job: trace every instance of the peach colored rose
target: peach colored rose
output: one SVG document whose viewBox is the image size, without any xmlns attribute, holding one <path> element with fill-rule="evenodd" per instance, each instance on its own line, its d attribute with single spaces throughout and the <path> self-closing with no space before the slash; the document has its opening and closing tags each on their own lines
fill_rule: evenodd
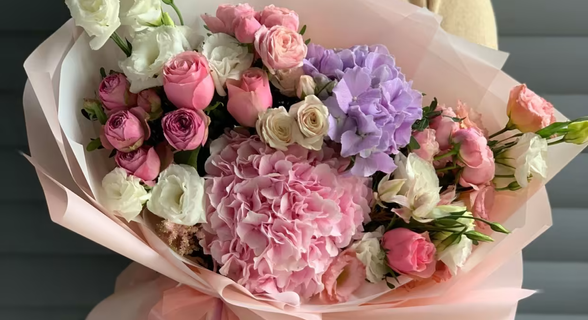
<svg viewBox="0 0 588 320">
<path fill-rule="evenodd" d="M 272 74 L 277 70 L 291 69 L 297 67 L 302 66 L 303 59 L 306 57 L 307 47 L 302 36 L 299 33 L 281 25 L 277 25 L 270 28 L 263 26 L 259 29 L 255 36 L 255 41 L 254 43 L 256 51 L 261 58 L 265 66 L 269 69 Z"/>
<path fill-rule="evenodd" d="M 325 288 L 323 292 L 321 292 L 321 299 L 326 302 L 333 303 L 345 302 L 350 298 L 354 291 L 358 289 L 365 281 L 366 277 L 366 270 L 364 265 L 357 257 L 355 251 L 351 250 L 346 250 L 337 256 L 323 275 L 323 283 Z"/>
<path fill-rule="evenodd" d="M 272 96 L 267 73 L 261 69 L 257 68 L 252 68 L 245 71 L 239 81 L 230 79 L 226 82 L 229 94 L 229 99 L 227 104 L 227 108 L 229 112 L 241 125 L 249 127 L 254 127 L 259 114 L 272 106 Z"/>
<path fill-rule="evenodd" d="M 435 256 L 436 250 L 435 245 L 431 242 L 427 232 L 420 234 L 404 228 L 397 228 L 389 231 L 385 233 L 382 239 L 382 245 L 387 252 L 387 262 L 390 267 L 399 273 L 420 278 L 430 278 L 436 270 L 436 261 Z"/>
<path fill-rule="evenodd" d="M 556 121 L 554 114 L 554 109 L 553 105 L 532 91 L 524 84 L 515 87 L 511 91 L 507 109 L 507 114 L 509 117 L 509 126 L 512 125 L 522 132 L 535 132 L 550 125 Z"/>
</svg>

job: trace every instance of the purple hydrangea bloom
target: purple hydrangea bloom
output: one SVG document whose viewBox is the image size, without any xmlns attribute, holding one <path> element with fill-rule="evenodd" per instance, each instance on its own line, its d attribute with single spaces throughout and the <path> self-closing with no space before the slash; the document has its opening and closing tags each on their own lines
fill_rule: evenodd
<svg viewBox="0 0 588 320">
<path fill-rule="evenodd" d="M 318 45 L 310 45 L 304 67 L 305 73 L 312 76 L 319 86 L 335 82 L 331 91 L 321 97 L 330 112 L 329 120 L 330 122 L 329 137 L 342 145 L 341 155 L 345 157 L 355 156 L 355 164 L 351 170 L 353 174 L 361 176 L 370 176 L 377 171 L 391 173 L 395 168 L 394 160 L 389 155 L 398 153 L 400 148 L 404 147 L 409 143 L 414 122 L 422 117 L 422 94 L 412 88 L 412 83 L 407 81 L 396 65 L 394 59 L 384 46 L 358 46 L 342 50 L 327 50 Z"/>
</svg>

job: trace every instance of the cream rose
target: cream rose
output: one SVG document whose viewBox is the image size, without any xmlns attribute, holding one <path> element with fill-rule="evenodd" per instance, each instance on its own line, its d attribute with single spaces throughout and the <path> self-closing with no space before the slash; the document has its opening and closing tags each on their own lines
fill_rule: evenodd
<svg viewBox="0 0 588 320">
<path fill-rule="evenodd" d="M 306 75 L 304 75 L 299 78 L 298 84 L 296 86 L 296 94 L 298 98 L 303 99 L 307 96 L 309 95 L 313 95 L 315 94 L 316 84 L 312 76 Z"/>
<path fill-rule="evenodd" d="M 537 175 L 543 178 L 547 178 L 547 157 L 548 141 L 535 133 L 525 133 L 518 141 L 516 145 L 510 148 L 496 157 L 496 162 L 501 168 L 501 175 L 506 171 L 512 172 L 513 170 L 515 178 L 519 185 L 523 188 L 527 187 L 529 177 Z"/>
<path fill-rule="evenodd" d="M 173 223 L 183 225 L 192 226 L 201 223 L 206 223 L 205 198 L 205 181 L 198 173 L 195 168 L 187 165 L 175 165 L 170 166 L 160 174 L 159 179 L 152 191 L 152 196 L 147 204 L 147 208 L 156 215 Z"/>
<path fill-rule="evenodd" d="M 93 38 L 90 42 L 90 47 L 94 50 L 100 49 L 108 40 L 115 31 L 120 27 L 121 23 L 119 16 L 120 6 L 118 0 L 66 0 L 65 2 L 69 9 L 72 17 L 74 18 L 76 25 L 81 27 Z"/>
<path fill-rule="evenodd" d="M 302 67 L 295 68 L 283 70 L 276 70 L 274 74 L 271 75 L 271 81 L 274 86 L 279 89 L 281 93 L 289 97 L 296 97 L 296 89 L 300 79 L 304 74 Z"/>
<path fill-rule="evenodd" d="M 322 148 L 324 136 L 328 133 L 329 125 L 328 118 L 329 114 L 328 109 L 324 105 L 320 99 L 313 95 L 309 95 L 302 101 L 291 106 L 289 114 L 296 120 L 296 123 L 302 135 L 297 135 L 297 143 L 305 148 L 313 150 L 319 150 Z"/>
<path fill-rule="evenodd" d="M 129 26 L 136 32 L 143 31 L 152 25 L 156 25 L 160 22 L 162 15 L 161 0 L 120 0 L 120 18 L 123 25 Z"/>
<path fill-rule="evenodd" d="M 244 71 L 251 67 L 254 58 L 252 53 L 249 53 L 248 48 L 244 46 L 236 39 L 227 34 L 221 33 L 217 33 L 211 35 L 206 39 L 202 48 L 202 54 L 208 59 L 217 93 L 222 96 L 227 96 L 225 88 L 227 79 L 239 80 Z"/>
<path fill-rule="evenodd" d="M 279 150 L 286 151 L 290 145 L 294 144 L 298 140 L 297 137 L 301 134 L 294 118 L 290 116 L 284 107 L 277 108 L 271 108 L 260 114 L 256 123 L 256 129 L 262 141 L 266 143 L 271 147 Z"/>
<path fill-rule="evenodd" d="M 385 264 L 386 254 L 380 244 L 381 239 L 383 235 L 384 228 L 380 227 L 376 231 L 369 233 L 365 233 L 360 241 L 355 242 L 351 247 L 356 253 L 357 258 L 366 266 L 366 276 L 367 280 L 373 283 L 376 283 L 384 279 L 384 275 L 388 272 Z"/>
<path fill-rule="evenodd" d="M 191 49 L 190 45 L 183 31 L 178 28 L 170 26 L 161 26 L 142 33 L 137 34 L 132 43 L 133 49 L 132 55 L 125 60 L 119 63 L 119 65 L 131 83 L 131 92 L 136 93 L 146 89 L 163 85 L 163 79 L 161 75 L 165 63 L 178 54 Z"/>
<path fill-rule="evenodd" d="M 143 206 L 149 199 L 150 195 L 141 184 L 141 179 L 132 175 L 129 175 L 125 169 L 121 168 L 116 168 L 105 176 L 102 181 L 102 191 L 100 194 L 99 199 L 106 209 L 124 218 L 128 221 L 131 221 L 141 213 Z"/>
</svg>

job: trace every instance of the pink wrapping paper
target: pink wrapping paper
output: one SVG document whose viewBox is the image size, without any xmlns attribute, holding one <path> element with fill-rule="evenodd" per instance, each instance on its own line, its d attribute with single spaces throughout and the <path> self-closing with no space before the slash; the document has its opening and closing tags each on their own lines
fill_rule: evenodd
<svg viewBox="0 0 588 320">
<path fill-rule="evenodd" d="M 23 99 L 31 153 L 30 161 L 35 166 L 45 193 L 53 221 L 162 274 L 166 278 L 157 278 L 134 267 L 120 277 L 116 295 L 107 299 L 88 319 L 138 319 L 150 313 L 149 319 L 183 319 L 161 315 L 174 308 L 165 297 L 186 297 L 187 308 L 202 309 L 201 318 L 207 319 L 215 315 L 227 320 L 236 315 L 242 319 L 350 319 L 369 315 L 371 319 L 387 319 L 393 316 L 399 319 L 429 319 L 433 313 L 436 319 L 457 319 L 474 316 L 479 319 L 513 319 L 517 301 L 531 293 L 520 289 L 522 276 L 520 261 L 521 249 L 551 226 L 551 214 L 543 182 L 535 181 L 528 189 L 515 194 L 499 194 L 492 217 L 514 232 L 508 235 L 491 234 L 497 241 L 493 243 L 484 243 L 477 248 L 459 275 L 445 283 L 420 285 L 408 290 L 404 288 L 374 292 L 359 305 L 357 301 L 332 306 L 300 305 L 290 296 L 281 296 L 278 300 L 252 295 L 229 279 L 191 264 L 175 255 L 151 230 L 145 220 L 127 223 L 103 209 L 98 200 L 101 177 L 114 166 L 102 152 L 87 153 L 83 145 L 98 133 L 80 116 L 79 105 L 84 97 L 91 96 L 99 81 L 99 67 L 116 68 L 114 62 L 120 54 L 114 46 L 108 45 L 97 53 L 89 49 L 87 35 L 74 27 L 71 20 L 37 49 L 24 64 L 29 78 Z M 500 70 L 506 59 L 506 54 L 478 46 L 444 32 L 439 25 L 441 19 L 425 10 L 397 0 L 323 0 L 319 2 L 311 0 L 255 0 L 249 2 L 257 7 L 272 3 L 294 9 L 300 14 L 302 23 L 308 25 L 308 35 L 313 41 L 329 47 L 345 47 L 360 43 L 382 43 L 388 46 L 409 79 L 413 79 L 416 88 L 449 104 L 461 99 L 482 113 L 485 125 L 491 132 L 500 129 L 507 121 L 505 113 L 509 90 L 518 83 Z M 186 10 L 196 4 L 191 0 L 176 0 L 178 7 L 183 8 L 186 22 L 205 33 L 198 14 L 214 12 L 220 1 L 198 0 L 197 10 Z M 549 151 L 549 180 L 582 150 L 576 145 L 558 145 Z M 179 290 L 176 283 L 185 284 Z M 346 37 L 333 37 L 336 33 Z"/>
</svg>

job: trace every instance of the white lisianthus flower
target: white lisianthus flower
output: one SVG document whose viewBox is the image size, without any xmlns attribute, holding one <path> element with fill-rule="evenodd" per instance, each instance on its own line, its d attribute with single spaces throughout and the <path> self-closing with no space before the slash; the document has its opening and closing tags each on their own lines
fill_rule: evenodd
<svg viewBox="0 0 588 320">
<path fill-rule="evenodd" d="M 466 235 L 460 235 L 461 239 L 456 243 L 442 250 L 437 252 L 438 260 L 442 261 L 448 268 L 453 275 L 456 275 L 459 269 L 462 268 L 472 252 L 473 242 Z M 467 218 L 458 218 L 457 221 L 467 226 L 467 231 L 471 231 L 474 230 L 474 220 Z M 472 217 L 472 212 L 466 212 L 462 216 Z M 456 232 L 462 231 L 464 227 L 456 227 Z M 465 209 L 465 207 L 455 207 L 461 209 Z M 443 207 L 451 207 L 449 206 L 440 206 Z M 452 209 L 446 208 L 449 210 L 454 210 Z"/>
<path fill-rule="evenodd" d="M 522 188 L 528 187 L 528 178 L 536 175 L 543 178 L 547 178 L 547 159 L 548 141 L 535 133 L 526 133 L 518 140 L 517 144 L 507 150 L 496 157 L 496 163 L 500 164 L 508 171 L 514 171 L 514 175 L 517 182 Z"/>
<path fill-rule="evenodd" d="M 351 247 L 356 253 L 357 258 L 366 266 L 366 276 L 367 280 L 373 283 L 376 283 L 384 279 L 385 275 L 388 271 L 385 264 L 386 254 L 380 244 L 381 239 L 383 235 L 384 228 L 381 226 L 376 231 L 369 233 L 365 233 L 360 241 L 355 242 Z"/>
<path fill-rule="evenodd" d="M 271 147 L 283 151 L 287 151 L 288 147 L 298 141 L 301 134 L 294 118 L 290 116 L 284 107 L 280 107 L 278 108 L 271 108 L 260 114 L 256 123 L 256 130 L 261 140 Z"/>
<path fill-rule="evenodd" d="M 123 25 L 129 26 L 136 32 L 142 31 L 153 25 L 158 25 L 160 22 L 162 14 L 161 7 L 161 0 L 120 0 L 120 18 Z"/>
<path fill-rule="evenodd" d="M 157 182 L 152 191 L 152 196 L 147 204 L 147 208 L 154 214 L 173 223 L 182 225 L 191 226 L 201 223 L 206 223 L 205 198 L 205 181 L 198 173 L 195 168 L 187 165 L 177 165 L 173 164 L 161 173 Z"/>
<path fill-rule="evenodd" d="M 100 49 L 108 40 L 115 31 L 120 27 L 121 23 L 119 16 L 120 7 L 119 0 L 66 0 L 65 2 L 69 9 L 72 17 L 74 18 L 76 25 L 81 27 L 93 38 L 90 42 L 90 47 L 94 50 Z"/>
<path fill-rule="evenodd" d="M 396 161 L 397 168 L 394 173 L 394 178 L 405 180 L 398 194 L 403 196 L 403 199 L 395 201 L 403 207 L 394 211 L 406 221 L 409 222 L 411 217 L 420 222 L 428 222 L 433 219 L 432 212 L 440 201 L 440 193 L 439 181 L 435 169 L 431 163 L 421 158 L 414 153 L 410 153 L 407 158 L 402 154 L 397 154 Z"/>
<path fill-rule="evenodd" d="M 329 113 L 327 108 L 320 99 L 313 95 L 307 95 L 304 100 L 291 106 L 289 113 L 296 121 L 302 135 L 298 135 L 299 140 L 295 141 L 304 148 L 312 150 L 321 150 L 323 145 L 324 136 L 328 133 L 329 127 L 329 120 L 328 122 Z"/>
<path fill-rule="evenodd" d="M 150 195 L 141 184 L 141 179 L 127 173 L 127 171 L 121 168 L 116 168 L 105 176 L 102 181 L 102 191 L 99 196 L 100 201 L 106 209 L 124 218 L 128 221 L 131 221 L 141 213 L 143 206 L 149 199 Z"/>
<path fill-rule="evenodd" d="M 243 71 L 251 67 L 254 57 L 252 53 L 249 53 L 248 48 L 244 46 L 236 39 L 227 34 L 221 33 L 214 33 L 206 39 L 202 48 L 202 54 L 208 59 L 216 89 L 218 94 L 225 97 L 227 94 L 225 87 L 227 79 L 232 79 L 239 80 Z"/>
<path fill-rule="evenodd" d="M 387 174 L 378 184 L 377 191 L 374 196 L 376 200 L 380 205 L 384 206 L 383 203 L 392 203 L 398 200 L 402 201 L 402 196 L 397 196 L 406 180 L 402 179 L 396 179 L 390 180 L 390 174 Z"/>
<path fill-rule="evenodd" d="M 161 73 L 166 62 L 176 55 L 192 49 L 184 33 L 180 29 L 170 26 L 161 26 L 142 33 L 138 33 L 132 43 L 133 50 L 132 55 L 118 64 L 131 83 L 131 92 L 137 93 L 145 89 L 164 85 Z"/>
</svg>

